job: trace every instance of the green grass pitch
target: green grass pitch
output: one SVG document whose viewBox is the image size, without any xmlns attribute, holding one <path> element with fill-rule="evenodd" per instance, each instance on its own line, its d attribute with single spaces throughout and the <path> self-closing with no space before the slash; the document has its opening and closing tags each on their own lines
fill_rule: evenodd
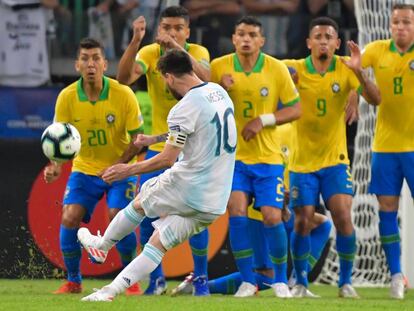
<svg viewBox="0 0 414 311">
<path fill-rule="evenodd" d="M 56 310 L 63 311 L 68 310 L 73 311 L 94 310 L 101 311 L 108 310 L 115 311 L 120 310 L 124 311 L 137 310 L 178 310 L 203 311 L 210 310 L 214 311 L 223 310 L 248 310 L 252 311 L 265 310 L 275 310 L 288 311 L 292 310 L 307 311 L 337 310 L 342 311 L 354 310 L 363 311 L 390 311 L 394 310 L 403 311 L 414 310 L 414 290 L 409 290 L 404 301 L 391 300 L 388 296 L 388 288 L 361 288 L 357 289 L 362 298 L 357 300 L 348 300 L 337 298 L 337 288 L 332 286 L 318 285 L 312 286 L 311 289 L 314 293 L 323 296 L 319 299 L 293 299 L 283 300 L 275 298 L 271 290 L 261 291 L 258 297 L 243 299 L 220 295 L 213 295 L 209 297 L 198 298 L 190 296 L 173 297 L 167 296 L 147 297 L 143 296 L 135 297 L 126 297 L 122 295 L 118 297 L 112 302 L 89 303 L 80 301 L 81 297 L 92 292 L 93 287 L 101 287 L 109 282 L 109 280 L 95 280 L 85 279 L 84 284 L 84 294 L 54 295 L 50 293 L 63 283 L 59 280 L 0 280 L 0 311 L 17 311 L 21 310 L 30 311 L 52 311 Z M 174 287 L 178 282 L 168 282 L 170 289 Z M 145 288 L 146 284 L 141 284 Z"/>
</svg>

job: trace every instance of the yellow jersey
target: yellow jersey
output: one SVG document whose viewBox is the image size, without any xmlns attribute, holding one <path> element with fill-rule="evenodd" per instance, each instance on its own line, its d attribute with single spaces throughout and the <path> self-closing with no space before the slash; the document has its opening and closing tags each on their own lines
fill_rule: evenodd
<svg viewBox="0 0 414 311">
<path fill-rule="evenodd" d="M 137 133 L 139 128 L 143 122 L 138 102 L 135 95 L 129 87 L 120 84 L 115 80 L 105 77 L 103 79 L 103 87 L 98 101 L 94 102 L 89 101 L 83 89 L 83 80 L 82 78 L 67 87 L 61 91 L 57 99 L 54 118 L 55 122 L 66 122 L 75 126 L 81 135 L 81 146 L 80 153 L 74 158 L 72 170 L 95 176 L 118 160 L 130 144 L 130 135 Z"/>
<path fill-rule="evenodd" d="M 298 93 L 287 68 L 282 62 L 274 58 L 263 53 L 260 53 L 252 72 L 244 72 L 236 53 L 232 53 L 216 59 L 211 62 L 211 76 L 213 82 L 220 83 L 223 75 L 230 73 L 235 83 L 229 88 L 228 92 L 234 104 L 234 111 L 238 134 L 238 142 L 236 152 L 236 160 L 240 160 L 246 164 L 256 164 L 260 163 L 273 164 L 283 164 L 283 157 L 277 137 L 277 126 L 263 128 L 254 138 L 247 142 L 241 137 L 241 131 L 248 122 L 262 114 L 272 113 L 276 111 L 279 99 L 284 106 L 290 106 L 299 102 L 299 98 Z"/>
<path fill-rule="evenodd" d="M 168 132 L 167 117 L 170 110 L 177 102 L 177 101 L 169 91 L 161 75 L 157 69 L 157 65 L 159 58 L 163 55 L 163 51 L 158 43 L 154 43 L 141 48 L 136 56 L 136 61 L 142 68 L 143 72 L 146 76 L 149 96 L 152 104 L 152 135 L 159 135 Z M 208 68 L 210 59 L 208 50 L 200 45 L 187 43 L 185 46 L 186 51 L 199 62 Z M 150 146 L 151 150 L 159 152 L 163 150 L 165 142 L 161 142 Z"/>
<path fill-rule="evenodd" d="M 340 61 L 339 57 L 335 55 L 326 73 L 322 75 L 318 73 L 314 67 L 310 56 L 305 59 L 283 61 L 286 65 L 295 69 L 299 77 L 297 85 L 301 100 L 302 115 L 300 119 L 293 122 L 294 132 L 293 145 L 289 165 L 290 171 L 306 173 L 315 171 L 342 163 L 349 164 L 347 149 L 345 115 L 345 111 L 348 95 L 350 90 L 359 88 L 359 82 L 354 73 Z"/>
<path fill-rule="evenodd" d="M 367 45 L 363 51 L 362 62 L 363 67 L 371 67 L 374 71 L 376 82 L 381 93 L 381 101 L 378 110 L 374 140 L 373 145 L 373 151 L 378 152 L 405 152 L 414 151 L 414 48 L 414 44 L 406 53 L 400 54 L 392 40 L 378 40 Z"/>
</svg>

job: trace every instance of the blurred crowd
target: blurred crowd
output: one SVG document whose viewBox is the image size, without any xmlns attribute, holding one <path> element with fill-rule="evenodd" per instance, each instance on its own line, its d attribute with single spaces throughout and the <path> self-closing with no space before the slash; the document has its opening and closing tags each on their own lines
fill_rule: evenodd
<svg viewBox="0 0 414 311">
<path fill-rule="evenodd" d="M 77 44 L 82 37 L 91 36 L 103 42 L 108 59 L 113 60 L 119 59 L 130 40 L 132 33 L 132 21 L 142 14 L 147 20 L 147 30 L 143 45 L 152 42 L 159 13 L 165 6 L 179 4 L 184 6 L 189 10 L 191 18 L 191 33 L 190 42 L 198 43 L 208 48 L 212 59 L 232 51 L 231 35 L 236 21 L 243 15 L 253 15 L 258 17 L 264 26 L 266 41 L 263 52 L 281 58 L 298 58 L 307 56 L 306 38 L 308 33 L 308 23 L 313 17 L 325 15 L 335 19 L 340 25 L 342 42 L 351 39 L 357 40 L 357 30 L 353 0 L 191 0 L 177 1 L 161 0 L 0 0 L 0 15 L 8 16 L 17 15 L 14 30 L 22 32 L 39 28 L 33 26 L 17 25 L 25 22 L 21 12 L 30 12 L 41 11 L 44 17 L 44 23 L 37 31 L 45 32 L 44 36 L 39 33 L 35 49 L 39 49 L 39 44 L 44 44 L 46 52 L 36 58 L 46 62 L 48 58 L 74 58 Z M 14 69 L 5 69 L 10 62 L 6 59 L 8 52 L 0 49 L 1 56 L 0 69 L 0 84 L 6 85 L 1 78 L 10 70 L 14 73 Z M 0 37 L 12 38 L 16 36 L 7 25 L 0 27 Z M 344 43 L 338 53 L 343 54 L 347 53 Z M 16 49 L 17 44 L 15 39 L 9 48 Z M 33 54 L 38 51 L 33 50 L 25 52 Z M 20 39 L 24 39 L 24 34 L 20 33 Z"/>
</svg>

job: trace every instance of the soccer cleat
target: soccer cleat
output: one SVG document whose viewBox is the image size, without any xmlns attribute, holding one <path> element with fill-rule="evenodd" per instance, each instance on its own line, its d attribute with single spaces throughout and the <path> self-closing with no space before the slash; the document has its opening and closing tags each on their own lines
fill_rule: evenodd
<svg viewBox="0 0 414 311">
<path fill-rule="evenodd" d="M 193 293 L 193 286 L 194 274 L 192 271 L 184 280 L 183 282 L 182 282 L 176 287 L 172 290 L 171 295 L 172 296 L 184 295 L 188 295 Z"/>
<path fill-rule="evenodd" d="M 242 298 L 247 297 L 251 297 L 257 295 L 258 290 L 256 285 L 254 285 L 248 282 L 242 282 L 237 291 L 234 295 L 234 297 Z"/>
<path fill-rule="evenodd" d="M 207 276 L 203 275 L 204 276 L 199 276 L 194 278 L 193 283 L 193 296 L 209 296 L 210 294 L 208 283 L 208 279 Z"/>
<path fill-rule="evenodd" d="M 402 274 L 403 273 L 397 273 L 392 276 L 390 288 L 390 297 L 394 299 L 404 299 L 404 293 L 405 289 L 404 278 Z"/>
<path fill-rule="evenodd" d="M 96 236 L 92 235 L 88 229 L 84 227 L 83 227 L 78 230 L 77 236 L 84 249 L 86 250 L 90 259 L 93 263 L 100 264 L 104 263 L 106 259 L 108 252 L 107 250 L 100 249 L 99 247 L 101 239 L 101 235 Z"/>
<path fill-rule="evenodd" d="M 60 288 L 53 292 L 53 294 L 77 294 L 82 292 L 82 285 L 79 283 L 68 281 L 64 283 Z"/>
<path fill-rule="evenodd" d="M 272 288 L 274 292 L 276 297 L 281 298 L 292 298 L 292 295 L 287 284 L 280 282 L 278 283 L 272 284 L 271 287 Z"/>
<path fill-rule="evenodd" d="M 144 295 L 161 295 L 165 294 L 167 290 L 167 286 L 166 281 L 164 277 L 160 277 L 156 279 L 150 279 L 150 282 L 147 288 L 144 293 Z"/>
<path fill-rule="evenodd" d="M 82 298 L 81 301 L 88 302 L 98 302 L 96 301 L 110 302 L 114 299 L 114 295 L 110 293 L 107 286 L 105 286 L 101 289 L 94 289 L 95 292 L 89 295 Z"/>
<path fill-rule="evenodd" d="M 301 284 L 297 284 L 290 290 L 292 297 L 297 298 L 320 298 L 320 296 L 314 294 L 310 291 L 303 285 Z"/>
<path fill-rule="evenodd" d="M 358 294 L 354 288 L 349 284 L 344 284 L 343 286 L 339 288 L 339 291 L 338 296 L 342 298 L 351 298 L 356 299 L 360 298 Z"/>
<path fill-rule="evenodd" d="M 135 296 L 142 295 L 142 291 L 139 283 L 138 283 L 133 284 L 133 285 L 126 289 L 125 294 L 127 296 Z"/>
</svg>

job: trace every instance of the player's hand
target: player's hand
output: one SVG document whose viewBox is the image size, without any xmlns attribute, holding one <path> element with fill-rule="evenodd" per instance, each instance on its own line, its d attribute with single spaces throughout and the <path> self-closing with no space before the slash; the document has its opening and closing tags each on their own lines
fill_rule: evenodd
<svg viewBox="0 0 414 311">
<path fill-rule="evenodd" d="M 130 176 L 129 172 L 130 170 L 130 166 L 131 165 L 122 163 L 120 164 L 116 164 L 108 168 L 100 175 L 101 177 L 105 182 L 110 184 L 116 181 L 124 179 Z"/>
<path fill-rule="evenodd" d="M 62 169 L 61 165 L 53 162 L 45 168 L 43 174 L 44 172 L 44 179 L 46 183 L 52 183 L 59 178 Z"/>
<path fill-rule="evenodd" d="M 357 93 L 353 90 L 349 92 L 349 95 L 347 100 L 347 104 L 345 108 L 345 121 L 348 125 L 352 125 L 351 124 L 359 119 L 359 110 L 358 106 L 359 102 L 359 97 Z"/>
<path fill-rule="evenodd" d="M 342 58 L 340 58 L 343 63 L 349 68 L 354 71 L 360 70 L 361 68 L 361 52 L 359 46 L 353 41 L 351 40 L 347 42 L 347 45 L 351 53 L 351 55 L 350 59 Z"/>
<path fill-rule="evenodd" d="M 288 204 L 284 204 L 284 205 L 282 209 L 282 221 L 284 222 L 288 222 L 291 216 L 291 213 L 287 205 Z"/>
<path fill-rule="evenodd" d="M 164 33 L 162 34 L 158 34 L 155 40 L 164 50 L 175 49 L 183 49 L 177 42 L 174 38 L 169 35 L 169 34 Z"/>
<path fill-rule="evenodd" d="M 133 40 L 141 42 L 140 41 L 142 40 L 145 35 L 146 29 L 146 21 L 144 17 L 142 16 L 140 16 L 134 20 L 132 25 L 133 31 Z"/>
<path fill-rule="evenodd" d="M 151 136 L 143 134 L 138 134 L 134 142 L 133 143 L 137 148 L 141 148 L 145 146 L 149 146 L 155 143 L 155 139 L 154 136 Z"/>
<path fill-rule="evenodd" d="M 248 122 L 242 130 L 241 135 L 242 133 L 242 136 L 245 141 L 248 141 L 253 138 L 262 130 L 263 126 L 261 119 L 258 117 Z"/>
<path fill-rule="evenodd" d="M 234 80 L 231 74 L 223 74 L 221 78 L 220 85 L 227 91 L 229 90 L 234 83 Z"/>
</svg>

